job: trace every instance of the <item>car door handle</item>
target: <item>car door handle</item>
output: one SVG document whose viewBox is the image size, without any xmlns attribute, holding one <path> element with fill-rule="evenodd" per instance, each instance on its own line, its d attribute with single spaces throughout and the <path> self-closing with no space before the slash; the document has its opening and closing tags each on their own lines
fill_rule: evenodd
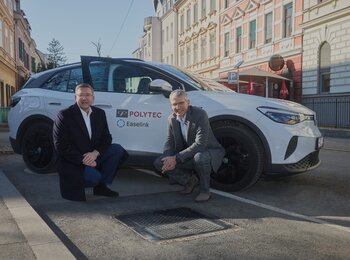
<svg viewBox="0 0 350 260">
<path fill-rule="evenodd" d="M 52 105 L 58 106 L 63 105 L 59 102 L 50 102 L 47 104 Z"/>
<path fill-rule="evenodd" d="M 112 108 L 112 105 L 108 104 L 94 104 L 95 107 L 98 107 L 102 109 Z"/>
</svg>

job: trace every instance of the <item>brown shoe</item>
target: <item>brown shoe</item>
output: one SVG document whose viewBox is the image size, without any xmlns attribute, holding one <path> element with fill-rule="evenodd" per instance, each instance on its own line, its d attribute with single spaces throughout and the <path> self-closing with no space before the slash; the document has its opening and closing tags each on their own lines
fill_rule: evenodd
<svg viewBox="0 0 350 260">
<path fill-rule="evenodd" d="M 203 192 L 199 193 L 195 199 L 195 202 L 204 202 L 208 201 L 211 197 L 211 194 L 209 192 L 205 193 L 201 193 Z"/>
<path fill-rule="evenodd" d="M 197 184 L 198 184 L 199 180 L 198 179 L 195 175 L 191 175 L 191 176 L 188 182 L 185 186 L 185 187 L 182 191 L 178 192 L 183 195 L 186 195 L 192 193 L 192 192 Z"/>
</svg>

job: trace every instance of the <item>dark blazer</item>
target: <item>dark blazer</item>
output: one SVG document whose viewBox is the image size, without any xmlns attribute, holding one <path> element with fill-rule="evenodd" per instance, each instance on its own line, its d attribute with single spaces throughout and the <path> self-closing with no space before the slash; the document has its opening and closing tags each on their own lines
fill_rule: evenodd
<svg viewBox="0 0 350 260">
<path fill-rule="evenodd" d="M 171 114 L 168 118 L 168 128 L 167 139 L 164 148 L 164 155 L 172 155 L 177 154 L 178 159 L 183 162 L 188 159 L 193 158 L 195 154 L 201 151 L 207 150 L 210 152 L 212 169 L 216 172 L 219 168 L 222 162 L 225 152 L 224 148 L 219 144 L 214 135 L 210 126 L 207 114 L 204 110 L 198 107 L 190 106 L 186 114 L 186 121 L 189 125 L 187 136 L 187 144 L 184 143 L 180 126 L 175 114 Z"/>
<path fill-rule="evenodd" d="M 102 156 L 112 141 L 112 138 L 108 128 L 105 112 L 101 109 L 92 106 L 92 112 L 90 117 L 92 133 L 91 141 L 85 124 L 85 123 L 80 110 L 77 104 L 75 104 L 61 111 L 60 111 L 54 124 L 53 133 L 54 145 L 58 155 L 58 161 L 57 168 L 59 175 L 60 185 L 60 189 L 62 197 L 71 200 L 83 201 L 86 200 L 85 193 L 83 171 L 85 166 L 82 164 L 83 154 L 90 152 L 96 149 Z"/>
</svg>

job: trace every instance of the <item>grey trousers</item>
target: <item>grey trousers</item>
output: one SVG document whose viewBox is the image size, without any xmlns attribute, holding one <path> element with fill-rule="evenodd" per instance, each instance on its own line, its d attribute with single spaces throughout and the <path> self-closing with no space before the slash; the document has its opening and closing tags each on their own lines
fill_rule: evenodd
<svg viewBox="0 0 350 260">
<path fill-rule="evenodd" d="M 187 160 L 183 163 L 177 163 L 175 169 L 171 171 L 164 173 L 169 176 L 169 178 L 184 186 L 187 184 L 193 172 L 198 176 L 200 184 L 200 192 L 209 192 L 210 184 L 210 176 L 212 169 L 210 161 L 211 161 L 210 154 L 208 151 L 196 153 L 192 159 Z M 158 172 L 161 172 L 162 164 L 161 159 L 169 155 L 160 155 L 154 162 L 154 166 Z"/>
</svg>

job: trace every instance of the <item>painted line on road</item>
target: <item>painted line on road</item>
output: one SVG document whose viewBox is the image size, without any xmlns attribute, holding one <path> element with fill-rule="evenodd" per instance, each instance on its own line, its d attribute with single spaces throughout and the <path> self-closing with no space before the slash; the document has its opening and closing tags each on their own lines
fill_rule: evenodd
<svg viewBox="0 0 350 260">
<path fill-rule="evenodd" d="M 279 213 L 297 218 L 302 219 L 320 224 L 343 231 L 350 232 L 350 228 L 338 225 L 312 217 L 293 212 L 289 211 L 262 203 L 241 197 L 225 192 L 214 189 L 211 189 L 211 192 L 221 196 L 236 200 L 242 202 L 256 206 L 273 211 Z"/>
</svg>

